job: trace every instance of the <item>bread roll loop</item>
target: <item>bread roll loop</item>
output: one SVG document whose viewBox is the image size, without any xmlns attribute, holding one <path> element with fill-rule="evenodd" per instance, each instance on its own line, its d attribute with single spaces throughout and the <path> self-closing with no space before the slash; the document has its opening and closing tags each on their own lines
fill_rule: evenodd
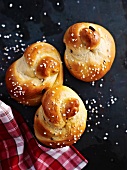
<svg viewBox="0 0 127 170">
<path fill-rule="evenodd" d="M 34 121 L 34 125 L 35 135 L 40 142 L 50 147 L 55 148 L 67 146 L 71 145 L 76 142 L 80 138 L 84 131 L 86 126 L 87 112 L 84 104 L 80 97 L 70 88 L 66 86 L 55 86 L 46 91 L 43 97 L 42 98 L 42 104 L 38 109 L 35 115 Z"/>
<path fill-rule="evenodd" d="M 22 57 L 15 61 L 8 69 L 6 73 L 6 86 L 8 91 L 12 98 L 21 103 L 25 105 L 33 106 L 38 105 L 41 103 L 41 99 L 43 95 L 43 91 L 44 91 L 56 85 L 62 85 L 63 83 L 63 71 L 61 59 L 59 52 L 51 45 L 47 43 L 41 42 L 37 42 L 27 47 Z"/>
<path fill-rule="evenodd" d="M 63 40 L 65 44 L 66 47 L 64 55 L 64 59 L 66 66 L 72 75 L 78 79 L 86 82 L 90 82 L 95 81 L 100 79 L 110 70 L 112 65 L 115 58 L 115 42 L 111 34 L 103 27 L 99 25 L 91 23 L 87 23 L 83 22 L 81 23 L 77 23 L 69 27 L 66 31 Z"/>
</svg>

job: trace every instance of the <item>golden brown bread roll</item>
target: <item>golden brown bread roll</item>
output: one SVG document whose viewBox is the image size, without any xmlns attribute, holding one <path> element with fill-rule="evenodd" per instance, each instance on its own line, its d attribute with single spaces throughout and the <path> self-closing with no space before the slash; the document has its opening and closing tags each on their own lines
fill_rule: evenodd
<svg viewBox="0 0 127 170">
<path fill-rule="evenodd" d="M 57 85 L 61 85 L 63 82 L 63 71 L 60 54 L 59 53 L 53 46 L 47 43 L 41 42 L 37 42 L 27 47 L 25 51 L 23 56 L 14 62 L 8 69 L 6 73 L 6 79 L 5 77 L 6 82 L 6 86 L 11 97 L 23 104 L 31 106 L 37 105 L 41 103 L 41 99 L 43 94 L 43 90 L 46 90 L 51 87 Z"/>
<path fill-rule="evenodd" d="M 80 138 L 84 131 L 86 126 L 87 112 L 85 108 L 84 104 L 80 97 L 73 90 L 66 86 L 59 86 L 53 87 L 46 91 L 43 97 L 42 98 L 42 104 L 38 109 L 36 112 L 34 120 L 34 127 L 35 135 L 39 141 L 45 145 L 46 145 L 53 148 L 57 148 L 71 145 L 77 141 Z"/>
<path fill-rule="evenodd" d="M 115 43 L 113 38 L 109 31 L 107 30 L 103 27 L 99 25 L 91 23 L 87 23 L 83 22 L 81 23 L 77 23 L 69 27 L 65 33 L 64 38 L 63 40 L 66 46 L 66 48 L 64 56 L 64 60 L 67 67 L 72 75 L 78 79 L 88 82 L 95 81 L 103 77 L 110 69 L 113 63 L 115 56 Z"/>
</svg>

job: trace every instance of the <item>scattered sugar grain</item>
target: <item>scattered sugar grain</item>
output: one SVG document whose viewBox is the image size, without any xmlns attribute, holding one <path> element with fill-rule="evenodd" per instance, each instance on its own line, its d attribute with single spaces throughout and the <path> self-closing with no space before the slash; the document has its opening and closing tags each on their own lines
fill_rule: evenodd
<svg viewBox="0 0 127 170">
<path fill-rule="evenodd" d="M 91 105 L 89 105 L 89 109 L 91 109 Z"/>
<path fill-rule="evenodd" d="M 100 116 L 97 115 L 94 117 L 98 118 Z"/>
<path fill-rule="evenodd" d="M 89 120 L 92 120 L 91 116 L 90 118 L 89 116 Z"/>
<path fill-rule="evenodd" d="M 4 24 L 1 25 L 4 29 L 6 25 Z"/>
<path fill-rule="evenodd" d="M 108 136 L 109 135 L 106 131 L 105 135 Z"/>
<path fill-rule="evenodd" d="M 33 20 L 33 16 L 32 17 L 31 15 L 30 20 Z"/>
<path fill-rule="evenodd" d="M 104 140 L 108 140 L 107 139 L 106 135 L 105 137 L 103 137 Z"/>
<path fill-rule="evenodd" d="M 95 113 L 98 113 L 98 110 L 96 110 Z"/>
<path fill-rule="evenodd" d="M 93 132 L 93 129 L 90 129 L 91 132 Z"/>
<path fill-rule="evenodd" d="M 114 144 L 118 145 L 120 143 L 117 142 Z"/>
<path fill-rule="evenodd" d="M 20 34 L 20 37 L 23 37 L 23 34 Z"/>
<path fill-rule="evenodd" d="M 117 130 L 119 127 L 118 123 L 116 126 Z"/>
<path fill-rule="evenodd" d="M 7 57 L 10 61 L 11 57 L 10 56 Z"/>
<path fill-rule="evenodd" d="M 17 23 L 16 28 L 20 28 L 20 25 L 18 24 Z"/>
<path fill-rule="evenodd" d="M 115 96 L 114 101 L 117 101 L 117 98 Z"/>
<path fill-rule="evenodd" d="M 94 86 L 95 86 L 95 82 L 93 80 L 91 85 Z"/>
<path fill-rule="evenodd" d="M 45 40 L 44 38 L 43 42 L 47 42 L 46 38 Z"/>
<path fill-rule="evenodd" d="M 101 103 L 99 106 L 101 109 L 103 107 Z"/>
<path fill-rule="evenodd" d="M 103 87 L 103 84 L 98 85 L 101 87 Z"/>
<path fill-rule="evenodd" d="M 88 100 L 86 100 L 85 103 L 88 104 Z"/>
<path fill-rule="evenodd" d="M 10 2 L 9 7 L 12 8 L 13 6 L 12 2 L 11 4 Z"/>
</svg>

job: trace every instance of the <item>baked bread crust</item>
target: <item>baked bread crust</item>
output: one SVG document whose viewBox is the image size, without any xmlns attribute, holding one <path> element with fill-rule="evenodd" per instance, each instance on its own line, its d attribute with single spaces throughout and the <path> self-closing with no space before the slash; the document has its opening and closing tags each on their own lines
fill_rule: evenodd
<svg viewBox="0 0 127 170">
<path fill-rule="evenodd" d="M 101 78 L 109 71 L 113 63 L 115 56 L 115 42 L 111 34 L 103 27 L 99 25 L 91 23 L 87 23 L 83 22 L 81 23 L 77 23 L 69 27 L 65 33 L 64 38 L 63 40 L 66 46 L 65 54 L 64 55 L 64 59 L 66 66 L 72 75 L 78 79 L 88 82 L 99 80 Z"/>
<path fill-rule="evenodd" d="M 7 89 L 11 97 L 20 103 L 24 104 L 25 105 L 33 106 L 37 105 L 41 103 L 41 99 L 44 91 L 53 86 L 63 84 L 63 71 L 61 59 L 59 52 L 51 45 L 47 43 L 41 42 L 37 42 L 27 47 L 22 57 L 15 61 L 8 69 L 6 73 L 6 79 L 5 77 L 6 85 Z"/>
<path fill-rule="evenodd" d="M 76 142 L 80 138 L 84 131 L 86 127 L 87 111 L 82 100 L 81 99 L 72 89 L 66 86 L 58 86 L 54 87 L 50 88 L 52 89 L 47 90 L 42 98 L 42 104 L 38 109 L 36 112 L 34 119 L 34 127 L 35 135 L 40 142 L 52 148 L 57 148 L 71 145 Z"/>
</svg>

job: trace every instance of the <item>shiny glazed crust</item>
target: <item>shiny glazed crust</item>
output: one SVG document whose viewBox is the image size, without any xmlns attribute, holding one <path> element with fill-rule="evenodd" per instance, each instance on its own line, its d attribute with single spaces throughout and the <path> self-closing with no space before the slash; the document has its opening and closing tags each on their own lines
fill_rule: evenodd
<svg viewBox="0 0 127 170">
<path fill-rule="evenodd" d="M 113 38 L 109 31 L 107 30 L 103 27 L 99 25 L 91 23 L 87 23 L 83 22 L 81 23 L 77 23 L 69 27 L 65 33 L 64 38 L 63 40 L 66 46 L 66 48 L 64 56 L 64 60 L 67 67 L 71 74 L 78 79 L 88 82 L 99 80 L 101 78 L 109 71 L 113 63 L 115 56 L 115 43 Z"/>
<path fill-rule="evenodd" d="M 52 148 L 57 148 L 71 145 L 76 142 L 80 138 L 84 131 L 86 127 L 87 112 L 83 102 L 81 99 L 73 90 L 66 86 L 56 86 L 46 91 L 43 97 L 42 98 L 42 105 L 40 106 L 36 112 L 34 120 L 34 127 L 35 135 L 40 142 Z"/>
<path fill-rule="evenodd" d="M 6 79 L 5 77 L 6 85 L 7 89 L 12 98 L 13 98 L 20 103 L 31 106 L 33 106 L 37 105 L 41 103 L 41 99 L 44 92 L 46 90 L 56 85 L 61 85 L 63 82 L 63 71 L 60 54 L 59 53 L 53 46 L 47 43 L 41 42 L 37 42 L 27 47 L 25 51 L 23 56 L 14 62 L 8 69 L 6 73 Z"/>
</svg>

